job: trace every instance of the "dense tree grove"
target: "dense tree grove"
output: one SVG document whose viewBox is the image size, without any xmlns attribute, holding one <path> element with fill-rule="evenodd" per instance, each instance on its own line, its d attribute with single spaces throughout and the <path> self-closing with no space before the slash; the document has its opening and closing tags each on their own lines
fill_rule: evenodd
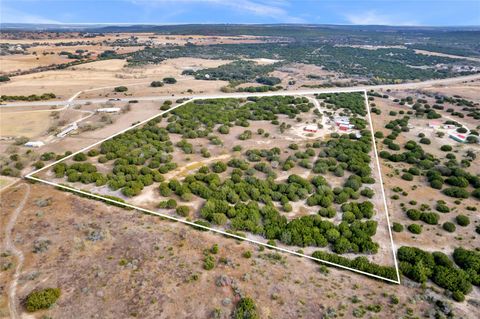
<svg viewBox="0 0 480 319">
<path fill-rule="evenodd" d="M 57 96 L 53 93 L 43 93 L 45 94 L 38 95 L 34 94 L 27 96 L 23 96 L 14 95 L 16 96 L 6 95 L 1 95 L 0 97 L 0 101 L 39 101 L 53 99 Z"/>
<path fill-rule="evenodd" d="M 310 143 L 305 145 L 291 144 L 290 149 L 293 154 L 286 157 L 279 147 L 268 149 L 249 149 L 226 162 L 214 161 L 180 180 L 174 179 L 166 181 L 163 175 L 177 168 L 172 154 L 176 148 L 187 154 L 196 153 L 190 139 L 204 138 L 212 143 L 213 133 L 228 134 L 233 126 L 249 127 L 251 121 L 264 120 L 274 122 L 282 115 L 293 119 L 302 113 L 310 111 L 314 106 L 305 98 L 276 96 L 276 97 L 249 98 L 243 102 L 233 99 L 198 100 L 184 105 L 162 116 L 150 121 L 140 128 L 136 128 L 103 142 L 97 150 L 76 154 L 71 164 L 63 163 L 55 165 L 52 169 L 58 178 L 65 177 L 68 181 L 107 187 L 114 191 L 119 189 L 125 197 L 139 196 L 144 187 L 157 183 L 159 195 L 167 198 L 158 204 L 158 208 L 174 210 L 181 216 L 189 216 L 189 207 L 178 203 L 170 196 L 177 196 L 183 202 L 191 201 L 194 197 L 201 198 L 205 201 L 199 212 L 201 218 L 198 222 L 224 226 L 232 232 L 246 231 L 263 236 L 268 240 L 277 240 L 287 245 L 328 247 L 338 254 L 351 253 L 375 254 L 379 245 L 371 240 L 376 231 L 377 223 L 371 219 L 374 214 L 373 204 L 367 200 L 360 200 L 361 195 L 369 198 L 374 195 L 373 190 L 364 188 L 364 184 L 374 183 L 370 167 L 371 135 L 365 130 L 360 138 L 347 134 L 333 136 L 326 141 Z M 292 211 L 292 202 L 302 201 L 319 212 L 315 215 L 309 215 L 288 220 L 280 211 Z M 307 179 L 291 173 L 286 180 L 276 182 L 277 174 L 274 169 L 288 170 L 297 165 L 311 170 L 314 175 Z M 356 96 L 352 99 L 346 96 L 332 97 L 332 102 L 345 109 L 361 100 Z M 347 173 L 343 187 L 331 187 L 323 175 L 328 173 L 342 176 Z M 101 174 L 91 159 L 111 166 L 111 172 Z M 247 129 L 241 135 L 266 134 L 261 128 L 255 133 Z M 170 139 L 171 134 L 181 135 L 181 139 L 173 144 Z M 336 223 L 330 220 L 336 216 L 338 211 L 342 214 L 341 221 Z M 351 112 L 362 112 L 357 104 Z M 166 118 L 166 127 L 160 127 L 159 123 Z M 209 157 L 208 150 L 202 148 L 204 157 Z"/>
<path fill-rule="evenodd" d="M 274 43 L 244 44 L 238 45 L 232 44 L 175 46 L 167 48 L 148 48 L 132 53 L 128 60 L 131 64 L 158 63 L 169 58 L 185 57 L 187 56 L 222 59 L 257 58 L 269 58 L 275 56 L 285 62 L 303 63 L 321 66 L 327 70 L 338 72 L 354 76 L 361 76 L 371 78 L 370 83 L 392 83 L 404 80 L 450 77 L 454 74 L 450 69 L 422 68 L 416 68 L 411 66 L 434 66 L 440 63 L 450 64 L 458 63 L 458 60 L 442 57 L 416 54 L 413 49 L 387 48 L 372 50 L 335 45 L 317 41 L 309 42 L 296 42 L 290 43 Z M 194 76 L 198 72 L 202 74 L 210 74 L 225 66 L 216 68 L 201 70 L 196 72 L 190 71 Z M 229 81 L 228 73 L 234 74 L 238 78 L 236 67 L 229 67 L 228 72 L 222 72 Z M 272 64 L 264 67 L 277 67 Z M 245 64 L 252 61 L 240 61 Z M 243 68 L 241 64 L 238 68 Z M 240 73 L 242 78 L 245 76 Z"/>
<path fill-rule="evenodd" d="M 275 64 L 260 65 L 252 61 L 238 60 L 236 61 L 213 68 L 202 69 L 197 71 L 189 70 L 185 70 L 183 74 L 193 75 L 195 79 L 210 80 L 218 80 L 231 81 L 239 83 L 244 82 L 252 82 L 258 77 L 257 82 L 263 84 L 273 86 L 281 82 L 277 78 L 264 76 L 274 70 L 277 65 Z"/>
<path fill-rule="evenodd" d="M 440 252 L 436 252 L 430 253 L 414 247 L 404 247 L 399 248 L 397 255 L 400 262 L 400 268 L 403 274 L 409 278 L 417 282 L 423 283 L 430 279 L 439 286 L 452 292 L 457 294 L 457 298 L 462 295 L 467 294 L 472 290 L 472 285 L 480 286 L 480 253 L 461 248 L 455 248 L 453 255 L 453 261 L 446 255 Z"/>
<path fill-rule="evenodd" d="M 396 271 L 394 267 L 385 266 L 381 266 L 371 262 L 365 257 L 356 257 L 355 259 L 351 259 L 341 256 L 321 251 L 317 251 L 312 254 L 313 257 L 330 262 L 351 268 L 357 269 L 372 274 L 393 280 L 397 280 L 397 276 Z"/>
<path fill-rule="evenodd" d="M 317 98 L 325 100 L 325 103 L 334 105 L 334 109 L 341 109 L 348 110 L 352 113 L 357 115 L 364 116 L 368 113 L 365 106 L 364 97 L 363 93 L 359 92 L 354 93 L 326 93 L 318 94 Z"/>
</svg>

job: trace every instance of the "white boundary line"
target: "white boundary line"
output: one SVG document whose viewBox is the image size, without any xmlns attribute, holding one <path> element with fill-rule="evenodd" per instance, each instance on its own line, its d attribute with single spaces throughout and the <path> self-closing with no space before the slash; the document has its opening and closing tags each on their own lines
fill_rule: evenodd
<svg viewBox="0 0 480 319">
<path fill-rule="evenodd" d="M 52 182 L 32 176 L 48 168 L 102 143 L 127 131 L 142 125 L 153 119 L 171 111 L 187 103 L 197 100 L 219 98 L 232 98 L 232 96 L 202 97 L 196 97 L 188 100 L 173 107 L 168 110 L 161 112 L 147 119 L 129 127 L 84 148 L 45 166 L 26 175 L 25 178 L 31 180 L 44 183 L 59 188 L 84 195 L 117 205 L 134 209 L 144 213 L 154 215 L 213 232 L 244 241 L 250 242 L 255 244 L 312 260 L 332 266 L 362 274 L 367 276 L 386 281 L 391 283 L 400 284 L 400 276 L 395 251 L 385 194 L 373 130 L 373 126 L 368 101 L 366 89 L 361 89 L 357 90 L 350 90 L 347 92 L 363 92 L 369 119 L 374 148 L 374 152 L 379 173 L 382 192 L 385 208 L 394 262 L 397 276 L 397 280 L 384 277 L 317 258 L 291 250 L 275 246 L 255 240 L 243 237 L 218 229 L 201 225 L 166 214 L 157 212 L 112 199 L 64 185 Z M 283 96 L 306 95 L 305 92 L 278 92 L 277 94 L 253 95 L 243 96 L 241 97 L 264 96 Z M 334 92 L 327 92 L 321 90 L 309 94 L 334 93 L 339 93 L 332 90 Z"/>
<path fill-rule="evenodd" d="M 384 205 L 385 213 L 387 221 L 388 229 L 391 245 L 392 250 L 392 254 L 398 280 L 400 284 L 400 277 L 398 264 L 396 256 L 395 245 L 393 239 L 392 231 L 389 217 L 388 206 L 386 201 L 386 197 L 380 165 L 374 133 L 373 123 L 371 115 L 370 108 L 367 95 L 367 91 L 365 89 L 364 94 L 365 102 L 369 119 L 370 124 L 370 128 L 372 140 L 374 147 L 374 153 L 379 176 Z"/>
</svg>

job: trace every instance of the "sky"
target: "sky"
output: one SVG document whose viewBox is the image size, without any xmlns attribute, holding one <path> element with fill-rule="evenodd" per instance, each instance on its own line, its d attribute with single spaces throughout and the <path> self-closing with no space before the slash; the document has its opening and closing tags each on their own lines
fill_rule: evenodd
<svg viewBox="0 0 480 319">
<path fill-rule="evenodd" d="M 0 0 L 0 23 L 59 23 L 156 24 L 213 23 L 294 23 L 372 25 L 387 25 L 446 26 L 480 26 L 480 0 L 380 0 L 372 1 L 350 0 Z"/>
</svg>

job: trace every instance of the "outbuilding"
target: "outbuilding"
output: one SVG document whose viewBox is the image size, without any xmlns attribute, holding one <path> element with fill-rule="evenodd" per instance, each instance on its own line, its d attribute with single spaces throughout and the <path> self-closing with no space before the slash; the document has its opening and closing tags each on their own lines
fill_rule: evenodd
<svg viewBox="0 0 480 319">
<path fill-rule="evenodd" d="M 310 132 L 314 133 L 318 131 L 318 126 L 314 125 L 308 125 L 304 127 L 304 131 Z"/>
<path fill-rule="evenodd" d="M 30 141 L 26 143 L 25 142 L 24 146 L 34 148 L 38 148 L 44 146 L 42 145 L 46 145 L 41 141 Z"/>
<path fill-rule="evenodd" d="M 467 136 L 462 134 L 456 133 L 452 133 L 448 136 L 452 139 L 456 141 L 461 143 L 465 143 L 466 141 Z"/>
<path fill-rule="evenodd" d="M 120 112 L 121 109 L 117 107 L 111 107 L 109 108 L 100 108 L 96 110 L 97 112 L 102 113 L 116 113 Z"/>
</svg>

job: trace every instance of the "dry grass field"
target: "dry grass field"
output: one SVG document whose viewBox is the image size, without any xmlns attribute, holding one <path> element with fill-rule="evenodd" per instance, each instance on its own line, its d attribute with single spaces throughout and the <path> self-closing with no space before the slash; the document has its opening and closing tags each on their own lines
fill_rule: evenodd
<svg viewBox="0 0 480 319">
<path fill-rule="evenodd" d="M 30 112 L 26 111 L 22 112 L 12 112 L 0 111 L 0 137 L 10 136 L 17 137 L 21 136 L 30 137 L 37 137 L 46 132 L 50 125 L 51 119 L 50 112 Z"/>
<path fill-rule="evenodd" d="M 98 61 L 68 68 L 61 70 L 48 71 L 18 76 L 6 83 L 0 85 L 0 89 L 4 95 L 22 95 L 39 94 L 50 92 L 56 94 L 58 99 L 63 100 L 82 90 L 93 90 L 82 94 L 78 98 L 89 98 L 107 96 L 113 96 L 113 87 L 121 85 L 131 88 L 126 94 L 145 95 L 150 95 L 170 93 L 179 93 L 191 89 L 197 92 L 217 92 L 227 82 L 219 81 L 204 81 L 194 80 L 192 76 L 181 76 L 182 71 L 188 68 L 201 68 L 214 67 L 229 62 L 224 60 L 212 60 L 189 58 L 181 58 L 165 61 L 157 65 L 130 68 L 125 66 L 125 60 L 112 60 Z M 153 81 L 160 80 L 169 76 L 177 77 L 178 83 L 173 85 L 166 85 L 160 88 L 150 88 L 149 84 Z"/>
<path fill-rule="evenodd" d="M 442 304 L 435 304 L 442 296 L 427 284 L 425 288 L 406 280 L 399 287 L 333 268 L 327 270 L 310 261 L 285 254 L 281 254 L 207 232 L 200 232 L 178 223 L 173 223 L 132 211 L 122 210 L 38 184 L 33 184 L 24 208 L 18 216 L 12 237 L 16 239 L 15 244 L 24 254 L 25 259 L 19 275 L 16 298 L 19 303 L 34 289 L 49 287 L 61 287 L 62 295 L 53 308 L 35 313 L 35 319 L 46 315 L 55 318 L 115 318 L 127 316 L 141 318 L 210 318 L 215 313 L 221 318 L 229 318 L 235 304 L 242 295 L 255 298 L 260 318 L 327 318 L 333 315 L 350 319 L 361 314 L 374 318 L 434 316 L 441 313 Z M 24 184 L 18 188 L 12 188 L 3 195 L 9 200 L 2 202 L 1 226 L 5 224 L 14 209 L 26 195 L 26 188 Z M 7 294 L 15 270 L 9 268 L 0 279 L 0 285 L 5 290 L 0 299 L 0 317 L 8 319 Z M 210 271 L 202 268 L 204 255 L 216 243 L 220 249 L 214 257 L 216 266 Z M 475 318 L 475 312 L 459 303 L 446 304 L 446 308 L 454 310 L 456 317 Z M 45 249 L 33 251 L 38 242 L 47 243 Z M 1 257 L 1 263 L 11 262 L 12 256 Z M 247 250 L 253 254 L 251 258 L 242 257 Z M 25 318 L 34 318 L 25 313 Z M 5 236 L 2 230 L 0 240 Z"/>
<path fill-rule="evenodd" d="M 30 54 L 26 55 L 22 54 L 13 54 L 15 55 L 1 56 L 0 59 L 0 73 L 7 74 L 11 72 L 23 70 L 27 70 L 32 69 L 38 67 L 46 66 L 54 64 L 60 64 L 70 62 L 74 59 L 69 59 L 65 56 L 61 56 L 56 54 L 52 55 L 34 55 Z"/>
</svg>

